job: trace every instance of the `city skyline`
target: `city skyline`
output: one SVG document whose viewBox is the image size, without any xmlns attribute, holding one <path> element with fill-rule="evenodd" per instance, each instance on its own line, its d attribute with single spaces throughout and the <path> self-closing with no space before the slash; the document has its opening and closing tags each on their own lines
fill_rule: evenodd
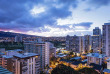
<svg viewBox="0 0 110 74">
<path fill-rule="evenodd" d="M 15 0 L 6 1 L 8 0 L 1 0 L 0 3 L 0 31 L 5 31 L 21 33 L 33 35 L 44 36 L 48 37 L 49 36 L 55 36 L 78 35 L 85 35 L 87 34 L 92 35 L 92 32 L 95 27 L 99 27 L 101 30 L 103 24 L 110 21 L 109 16 L 110 18 L 109 12 L 110 4 L 110 0 L 100 0 L 100 2 L 97 0 L 59 0 L 52 0 L 54 1 L 48 0 L 36 0 L 32 1 L 26 0 L 25 1 L 19 0 L 13 1 Z"/>
</svg>

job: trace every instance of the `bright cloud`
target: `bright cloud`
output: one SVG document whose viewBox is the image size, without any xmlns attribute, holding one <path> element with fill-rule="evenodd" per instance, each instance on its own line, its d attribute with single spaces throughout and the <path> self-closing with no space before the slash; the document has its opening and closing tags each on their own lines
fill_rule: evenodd
<svg viewBox="0 0 110 74">
<path fill-rule="evenodd" d="M 42 7 L 37 6 L 39 7 L 35 6 L 30 10 L 30 13 L 34 16 L 45 11 L 45 9 L 46 8 Z"/>
</svg>

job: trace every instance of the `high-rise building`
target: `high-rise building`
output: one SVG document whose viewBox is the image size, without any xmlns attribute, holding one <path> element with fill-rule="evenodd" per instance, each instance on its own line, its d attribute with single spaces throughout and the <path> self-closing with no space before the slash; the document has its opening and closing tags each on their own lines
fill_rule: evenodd
<svg viewBox="0 0 110 74">
<path fill-rule="evenodd" d="M 50 49 L 50 59 L 52 57 L 56 57 L 56 47 L 54 47 Z"/>
<path fill-rule="evenodd" d="M 69 35 L 67 35 L 66 38 L 66 50 L 70 50 L 70 40 L 71 40 Z"/>
<path fill-rule="evenodd" d="M 1 67 L 3 63 L 2 62 L 2 56 L 6 54 L 0 52 L 0 65 Z"/>
<path fill-rule="evenodd" d="M 95 27 L 95 29 L 93 29 L 93 35 L 101 35 L 101 29 L 99 27 Z"/>
<path fill-rule="evenodd" d="M 29 41 L 24 43 L 24 46 L 25 52 L 31 52 L 36 53 L 40 55 L 40 62 L 41 60 L 40 65 L 43 70 L 47 64 L 48 65 L 49 65 L 49 61 L 50 55 L 49 57 L 50 53 L 50 49 L 53 47 L 51 47 L 51 43 L 49 42 L 42 42 L 42 41 L 38 39 L 37 41 Z"/>
<path fill-rule="evenodd" d="M 78 53 L 80 54 L 82 51 L 82 37 L 80 36 L 75 36 L 77 35 L 73 36 L 69 36 L 69 34 L 66 38 L 66 50 L 73 51 L 75 54 Z"/>
<path fill-rule="evenodd" d="M 110 56 L 110 23 L 105 23 L 103 26 L 103 53 L 107 55 L 108 56 Z"/>
<path fill-rule="evenodd" d="M 13 65 L 14 67 L 13 62 L 13 55 L 17 55 L 20 54 L 21 50 L 20 53 L 18 49 L 15 50 L 13 50 L 5 51 L 5 53 L 1 53 L 0 56 L 0 64 L 3 68 L 7 69 L 12 72 L 13 72 Z"/>
<path fill-rule="evenodd" d="M 102 44 L 101 37 L 102 39 L 101 33 L 101 29 L 98 28 L 100 27 L 95 27 L 95 29 L 93 29 L 92 44 L 92 46 L 93 52 L 97 52 L 101 51 Z"/>
<path fill-rule="evenodd" d="M 39 59 L 39 55 L 34 53 L 26 53 L 22 54 L 14 55 L 14 57 L 13 61 L 14 65 L 13 70 L 14 68 L 13 72 L 14 70 L 14 74 L 39 74 L 40 69 L 39 71 L 40 67 L 39 61 L 40 63 Z"/>
<path fill-rule="evenodd" d="M 83 38 L 83 53 L 87 53 L 90 52 L 92 44 L 92 40 L 91 35 L 85 35 Z"/>
<path fill-rule="evenodd" d="M 15 42 L 22 42 L 23 40 L 22 41 L 22 36 L 18 36 L 20 35 L 16 36 L 15 37 Z"/>
</svg>

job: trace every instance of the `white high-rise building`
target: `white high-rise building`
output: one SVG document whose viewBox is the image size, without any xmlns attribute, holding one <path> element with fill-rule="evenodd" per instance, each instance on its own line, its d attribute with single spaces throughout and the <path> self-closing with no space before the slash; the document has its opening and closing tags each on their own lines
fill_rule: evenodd
<svg viewBox="0 0 110 74">
<path fill-rule="evenodd" d="M 14 55 L 14 61 L 13 59 L 14 65 L 13 69 L 14 68 L 13 72 L 14 70 L 14 74 L 39 74 L 40 69 L 39 71 L 40 67 L 39 61 L 40 63 L 39 59 L 39 55 L 34 53 L 26 53 L 22 54 Z"/>
<path fill-rule="evenodd" d="M 15 37 L 15 42 L 22 42 L 23 40 L 22 41 L 22 36 L 18 36 L 20 35 L 16 36 Z"/>
<path fill-rule="evenodd" d="M 110 56 L 110 23 L 104 23 L 103 28 L 103 50 L 102 50 L 104 54 L 107 54 L 105 55 Z"/>
<path fill-rule="evenodd" d="M 41 60 L 40 65 L 43 70 L 47 64 L 48 65 L 49 65 L 50 53 L 50 49 L 52 48 L 52 44 L 49 42 L 43 42 L 40 40 L 36 40 L 38 41 L 29 41 L 24 43 L 24 46 L 25 52 L 31 52 L 36 53 L 40 55 L 40 62 Z"/>
</svg>

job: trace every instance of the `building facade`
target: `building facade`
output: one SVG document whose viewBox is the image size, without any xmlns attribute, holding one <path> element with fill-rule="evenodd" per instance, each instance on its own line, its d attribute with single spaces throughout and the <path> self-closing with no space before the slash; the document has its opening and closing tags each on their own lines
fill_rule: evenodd
<svg viewBox="0 0 110 74">
<path fill-rule="evenodd" d="M 14 58 L 12 56 L 2 55 L 2 57 L 0 57 L 1 61 L 0 62 L 1 62 L 1 66 L 6 69 L 7 69 L 12 72 L 13 72 L 13 65 L 12 60 L 13 62 L 12 58 Z"/>
<path fill-rule="evenodd" d="M 69 36 L 69 34 L 66 38 L 66 50 L 73 51 L 75 53 L 81 53 L 83 49 L 82 48 L 82 37 L 80 36 L 75 36 L 77 35 L 73 36 Z"/>
<path fill-rule="evenodd" d="M 40 64 L 39 55 L 38 54 L 32 53 L 26 53 L 22 54 L 14 55 L 14 57 L 13 61 L 14 65 L 13 70 L 14 74 L 39 74 L 39 73 L 40 69 L 39 71 L 40 67 L 40 66 L 39 62 Z"/>
<path fill-rule="evenodd" d="M 52 47 L 51 48 L 51 43 L 49 42 L 43 42 L 40 40 L 36 41 L 31 42 L 33 41 L 30 42 L 30 41 L 24 43 L 24 46 L 25 52 L 31 52 L 36 53 L 40 55 L 40 62 L 41 60 L 40 65 L 43 70 L 47 64 L 48 65 L 49 65 L 50 55 L 50 50 Z"/>
<path fill-rule="evenodd" d="M 91 35 L 84 35 L 83 40 L 83 53 L 85 54 L 90 52 L 92 45 L 92 39 Z"/>
<path fill-rule="evenodd" d="M 101 29 L 98 28 L 100 27 L 95 27 L 95 29 L 93 29 L 92 44 L 93 53 L 94 52 L 101 52 L 102 44 L 102 38 L 101 33 Z"/>
<path fill-rule="evenodd" d="M 87 64 L 91 64 L 92 63 L 100 65 L 102 65 L 103 61 L 105 57 L 105 55 L 97 53 L 90 53 L 88 54 L 87 55 Z"/>
<path fill-rule="evenodd" d="M 22 42 L 23 41 L 22 36 L 15 36 L 15 42 Z"/>
<path fill-rule="evenodd" d="M 108 56 L 110 56 L 110 23 L 105 23 L 103 26 L 103 53 L 107 55 Z"/>
</svg>

